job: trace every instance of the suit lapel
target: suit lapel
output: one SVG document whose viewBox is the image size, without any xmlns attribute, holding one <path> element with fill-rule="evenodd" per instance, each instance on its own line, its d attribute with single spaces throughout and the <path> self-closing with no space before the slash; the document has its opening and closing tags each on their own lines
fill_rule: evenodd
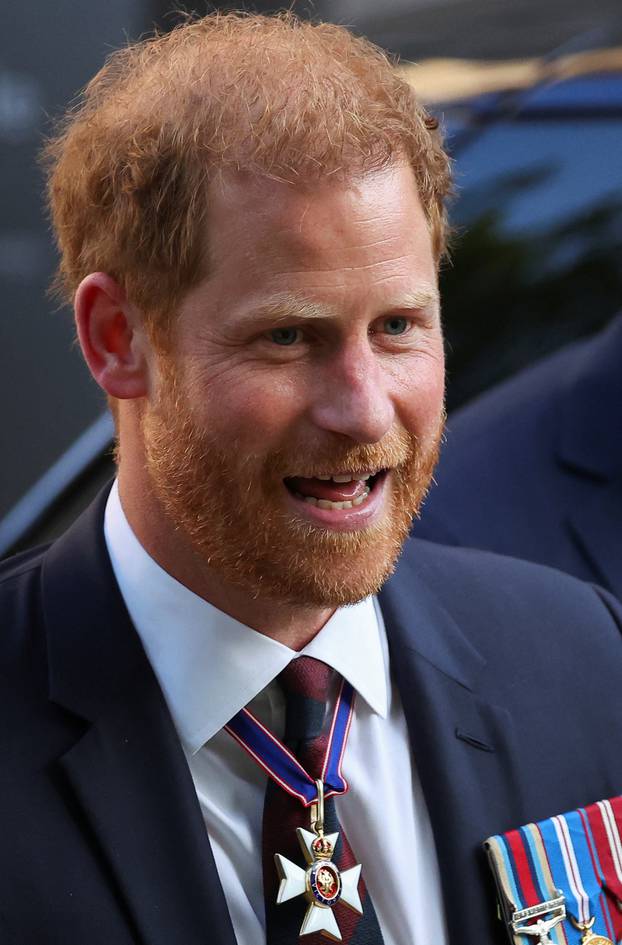
<svg viewBox="0 0 622 945">
<path fill-rule="evenodd" d="M 477 690 L 485 668 L 485 659 L 467 641 L 457 625 L 433 593 L 412 571 L 406 576 L 403 566 L 379 596 L 390 645 L 392 669 L 399 689 L 410 734 L 414 760 L 428 806 L 438 856 L 450 942 L 478 942 L 484 945 L 497 941 L 499 935 L 494 888 L 481 845 L 487 836 L 515 825 L 524 806 L 520 792 L 522 779 L 516 768 L 513 721 L 506 709 L 490 704 Z"/>
<path fill-rule="evenodd" d="M 235 945 L 234 935 L 190 773 L 167 707 L 114 581 L 103 538 L 102 519 L 106 496 L 102 496 L 59 542 L 52 546 L 44 563 L 43 590 L 49 653 L 51 699 L 91 723 L 82 737 L 59 761 L 94 839 L 108 865 L 135 927 L 146 945 L 171 945 L 171 941 L 194 945 L 210 940 Z"/>
</svg>

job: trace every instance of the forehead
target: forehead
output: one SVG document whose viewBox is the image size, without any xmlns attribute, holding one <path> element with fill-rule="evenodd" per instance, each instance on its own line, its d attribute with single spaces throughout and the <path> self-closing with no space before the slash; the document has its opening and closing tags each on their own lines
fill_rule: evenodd
<svg viewBox="0 0 622 945">
<path fill-rule="evenodd" d="M 265 292 L 304 292 L 319 296 L 325 293 L 382 293 L 385 289 L 413 295 L 424 285 L 436 285 L 436 271 L 428 225 L 419 199 L 413 172 L 407 164 L 398 164 L 344 179 L 333 178 L 295 186 L 284 181 L 228 175 L 212 183 L 209 197 L 208 230 L 210 273 L 208 280 L 214 292 L 226 293 L 228 301 Z"/>
</svg>

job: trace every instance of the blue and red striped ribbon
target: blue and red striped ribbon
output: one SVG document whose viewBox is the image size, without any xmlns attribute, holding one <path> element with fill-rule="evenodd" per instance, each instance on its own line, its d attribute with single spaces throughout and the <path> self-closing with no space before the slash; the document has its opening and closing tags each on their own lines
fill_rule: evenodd
<svg viewBox="0 0 622 945">
<path fill-rule="evenodd" d="M 584 926 L 594 918 L 592 932 L 618 943 L 622 937 L 622 796 L 606 800 L 489 838 L 486 844 L 499 885 L 513 910 L 520 911 L 554 899 L 560 891 L 565 897 L 568 918 L 548 933 L 551 940 L 559 945 L 580 945 L 583 934 L 570 919 Z M 526 936 L 517 935 L 516 941 L 527 940 Z"/>
<path fill-rule="evenodd" d="M 277 784 L 290 794 L 300 800 L 304 807 L 308 807 L 318 799 L 316 782 L 281 741 L 245 707 L 224 727 Z M 355 694 L 352 686 L 344 679 L 341 684 L 332 719 L 321 777 L 325 787 L 324 798 L 346 793 L 349 786 L 342 772 L 342 764 L 353 714 Z"/>
</svg>

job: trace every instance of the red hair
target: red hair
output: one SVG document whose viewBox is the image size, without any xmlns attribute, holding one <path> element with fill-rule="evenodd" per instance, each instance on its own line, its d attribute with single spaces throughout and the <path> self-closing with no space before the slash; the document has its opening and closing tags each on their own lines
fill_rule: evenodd
<svg viewBox="0 0 622 945">
<path fill-rule="evenodd" d="M 288 13 L 272 17 L 234 13 L 191 20 L 167 34 L 154 36 L 114 53 L 85 89 L 80 105 L 70 110 L 46 149 L 49 205 L 61 257 L 55 287 L 63 299 L 71 300 L 80 281 L 91 271 L 105 270 L 123 286 L 129 299 L 142 310 L 156 337 L 164 336 L 179 299 L 209 271 L 205 237 L 209 221 L 208 184 L 215 174 L 226 169 L 296 181 L 357 172 L 382 166 L 399 157 L 412 165 L 438 259 L 446 245 L 445 199 L 450 188 L 449 164 L 438 130 L 409 85 L 383 51 L 339 26 L 303 21 Z"/>
</svg>

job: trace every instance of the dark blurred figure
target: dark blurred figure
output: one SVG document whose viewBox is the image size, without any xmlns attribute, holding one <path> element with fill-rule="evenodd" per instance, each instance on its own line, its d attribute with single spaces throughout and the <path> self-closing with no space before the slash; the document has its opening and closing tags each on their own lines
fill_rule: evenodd
<svg viewBox="0 0 622 945">
<path fill-rule="evenodd" d="M 436 476 L 437 482 L 426 503 L 421 522 L 415 526 L 415 536 L 455 545 L 468 545 L 547 564 L 602 585 L 622 598 L 622 313 L 606 329 L 591 338 L 568 346 L 473 401 L 450 417 L 446 442 Z"/>
</svg>

